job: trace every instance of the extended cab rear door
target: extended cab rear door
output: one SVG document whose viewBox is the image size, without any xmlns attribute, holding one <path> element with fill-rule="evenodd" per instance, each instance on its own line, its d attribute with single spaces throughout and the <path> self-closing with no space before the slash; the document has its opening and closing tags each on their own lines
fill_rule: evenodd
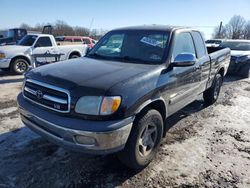
<svg viewBox="0 0 250 188">
<path fill-rule="evenodd" d="M 194 43 L 196 51 L 197 65 L 200 69 L 200 71 L 201 75 L 200 80 L 201 78 L 200 83 L 199 93 L 201 93 L 205 90 L 207 82 L 209 77 L 210 71 L 210 65 L 211 65 L 209 56 L 208 55 L 207 50 L 205 45 L 205 41 L 204 41 L 202 36 L 201 36 L 200 32 L 196 31 L 192 31 L 191 33 L 194 40 Z"/>
</svg>

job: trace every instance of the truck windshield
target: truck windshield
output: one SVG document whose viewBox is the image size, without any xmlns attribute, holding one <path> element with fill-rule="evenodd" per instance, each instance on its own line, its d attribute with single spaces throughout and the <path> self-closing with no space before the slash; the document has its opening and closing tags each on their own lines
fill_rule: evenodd
<svg viewBox="0 0 250 188">
<path fill-rule="evenodd" d="M 18 43 L 18 45 L 27 46 L 32 46 L 34 43 L 37 37 L 37 35 L 27 35 L 23 37 Z"/>
<path fill-rule="evenodd" d="M 163 57 L 166 50 L 167 42 L 168 44 L 169 33 L 165 31 L 153 31 L 149 30 L 149 31 L 130 30 L 122 31 L 124 30 L 114 31 L 107 34 L 100 40 L 88 54 L 87 57 L 98 58 L 110 60 L 115 60 L 127 62 L 143 63 L 147 64 L 158 64 L 163 62 Z"/>
<path fill-rule="evenodd" d="M 10 38 L 14 38 L 15 34 L 14 30 L 11 29 L 7 31 L 7 37 Z"/>
<path fill-rule="evenodd" d="M 229 42 L 224 42 L 220 44 L 220 47 L 225 48 L 227 47 L 231 49 L 232 50 L 245 51 L 249 51 L 250 49 L 250 42 L 238 42 L 234 41 L 234 42 L 229 41 L 231 42 L 227 41 Z"/>
</svg>

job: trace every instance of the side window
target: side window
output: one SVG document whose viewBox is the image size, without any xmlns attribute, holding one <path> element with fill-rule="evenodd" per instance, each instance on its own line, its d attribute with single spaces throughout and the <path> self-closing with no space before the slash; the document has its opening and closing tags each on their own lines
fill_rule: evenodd
<svg viewBox="0 0 250 188">
<path fill-rule="evenodd" d="M 206 54 L 205 45 L 203 40 L 199 32 L 192 32 L 192 33 L 194 40 L 195 45 L 197 53 L 197 58 L 201 58 L 205 56 L 206 56 Z"/>
<path fill-rule="evenodd" d="M 88 39 L 83 39 L 84 44 L 90 44 L 90 40 Z"/>
<path fill-rule="evenodd" d="M 75 38 L 74 41 L 75 42 L 82 42 L 82 40 L 80 39 Z"/>
<path fill-rule="evenodd" d="M 37 40 L 36 45 L 36 47 L 48 47 L 52 46 L 52 45 L 51 41 L 49 37 L 41 37 Z"/>
<path fill-rule="evenodd" d="M 186 32 L 182 33 L 179 33 L 176 37 L 174 44 L 172 56 L 173 61 L 174 60 L 176 56 L 182 53 L 191 53 L 195 55 L 196 54 L 195 52 L 194 43 L 193 45 L 193 40 L 190 33 Z"/>
</svg>

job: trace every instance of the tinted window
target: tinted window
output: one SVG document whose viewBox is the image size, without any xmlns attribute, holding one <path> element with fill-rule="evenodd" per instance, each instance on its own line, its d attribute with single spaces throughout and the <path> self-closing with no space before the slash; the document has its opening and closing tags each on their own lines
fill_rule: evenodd
<svg viewBox="0 0 250 188">
<path fill-rule="evenodd" d="M 194 40 L 195 45 L 197 54 L 197 58 L 202 58 L 200 57 L 206 56 L 206 52 L 204 42 L 199 32 L 192 32 L 192 33 Z"/>
<path fill-rule="evenodd" d="M 80 39 L 74 39 L 74 42 L 82 42 L 82 40 Z"/>
<path fill-rule="evenodd" d="M 72 42 L 72 39 L 66 39 L 63 41 L 68 42 Z"/>
<path fill-rule="evenodd" d="M 223 41 L 219 40 L 207 40 L 206 43 L 209 44 L 219 44 Z"/>
<path fill-rule="evenodd" d="M 86 44 L 90 44 L 90 40 L 88 39 L 83 39 L 83 43 Z"/>
<path fill-rule="evenodd" d="M 174 60 L 176 56 L 182 53 L 190 53 L 195 55 L 195 50 L 192 37 L 191 37 L 190 33 L 181 33 L 177 35 L 174 43 L 173 53 L 172 56 L 173 60 Z"/>
<path fill-rule="evenodd" d="M 52 46 L 52 45 L 51 41 L 49 37 L 41 37 L 37 40 L 36 45 L 36 47 L 47 47 Z"/>
</svg>

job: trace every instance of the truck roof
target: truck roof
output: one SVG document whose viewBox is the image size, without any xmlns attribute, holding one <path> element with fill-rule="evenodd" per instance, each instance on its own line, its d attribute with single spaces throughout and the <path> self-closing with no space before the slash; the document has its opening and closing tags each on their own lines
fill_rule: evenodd
<svg viewBox="0 0 250 188">
<path fill-rule="evenodd" d="M 44 36 L 45 37 L 49 37 L 54 35 L 47 34 L 35 33 L 28 33 L 28 35 L 37 35 L 39 37 Z"/>
<path fill-rule="evenodd" d="M 125 27 L 114 29 L 115 30 L 147 30 L 162 31 L 166 31 L 170 32 L 177 29 L 190 29 L 192 28 L 178 26 L 162 25 L 156 25 L 152 24 L 154 25 L 147 25 L 135 26 L 131 26 Z"/>
</svg>

